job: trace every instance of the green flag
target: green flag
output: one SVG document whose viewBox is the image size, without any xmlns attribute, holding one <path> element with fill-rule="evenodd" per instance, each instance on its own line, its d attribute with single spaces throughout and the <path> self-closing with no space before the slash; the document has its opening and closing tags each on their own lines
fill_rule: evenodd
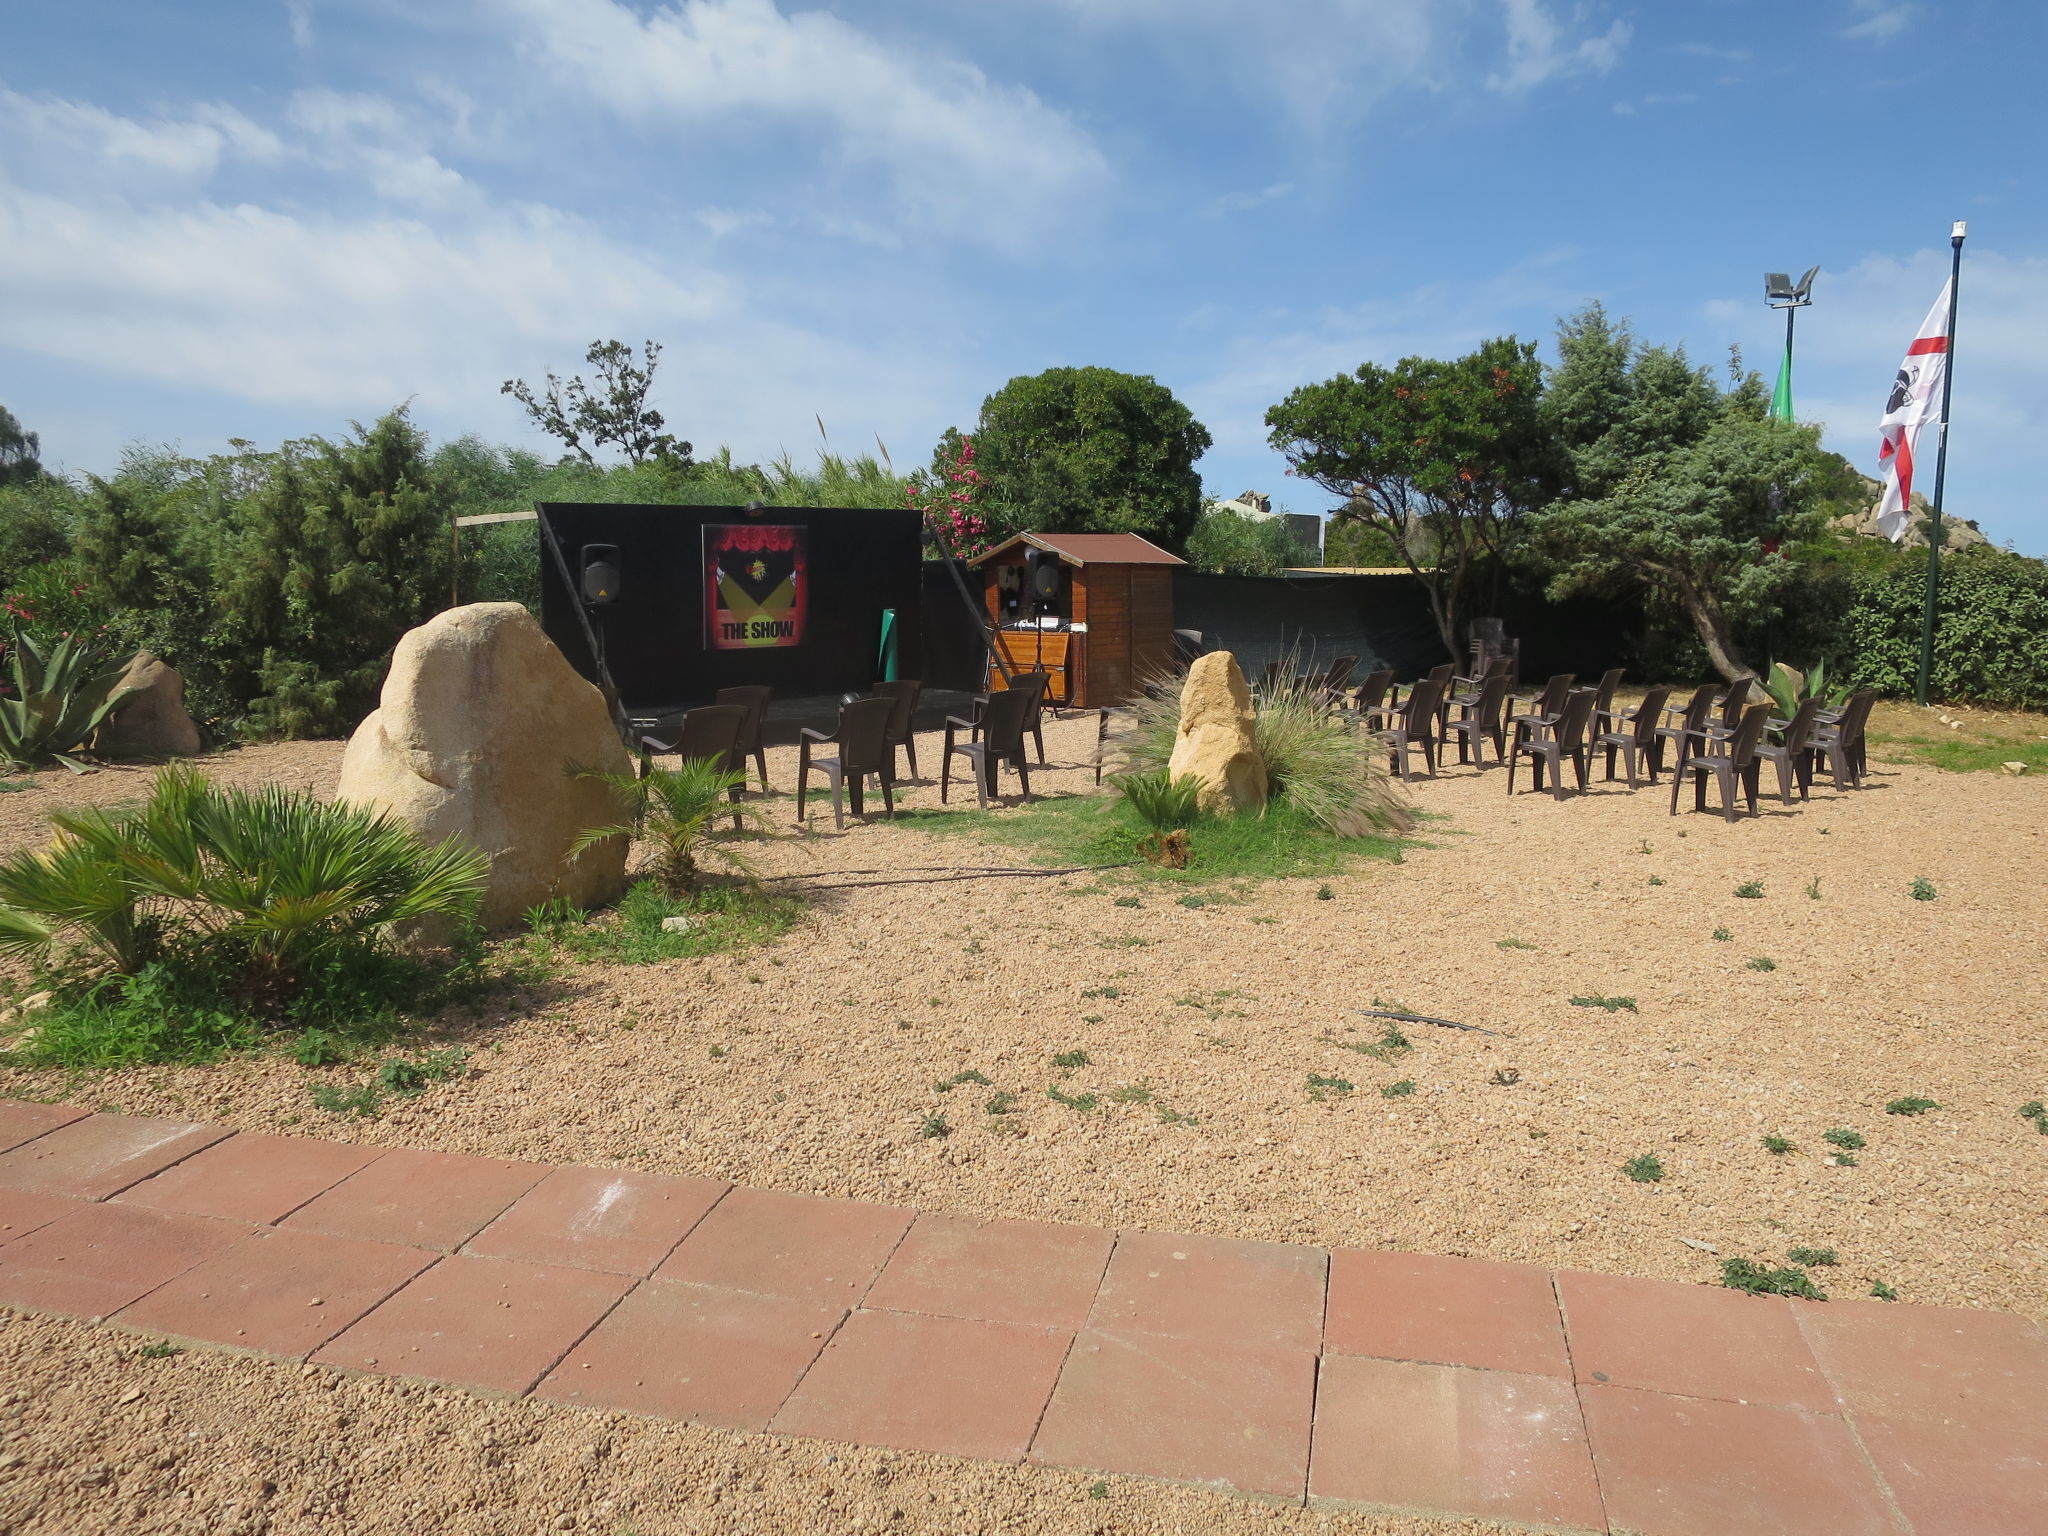
<svg viewBox="0 0 2048 1536">
<path fill-rule="evenodd" d="M 1789 423 L 1794 420 L 1792 401 L 1792 385 L 1791 381 L 1792 357 L 1789 342 L 1782 358 L 1771 402 L 1770 413 L 1773 418 Z"/>
</svg>

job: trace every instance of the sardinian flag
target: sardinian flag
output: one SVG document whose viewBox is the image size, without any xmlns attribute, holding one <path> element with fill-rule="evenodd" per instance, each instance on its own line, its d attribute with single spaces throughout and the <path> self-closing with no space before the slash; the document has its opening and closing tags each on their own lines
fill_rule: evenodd
<svg viewBox="0 0 2048 1536">
<path fill-rule="evenodd" d="M 1883 493 L 1877 511 L 1876 526 L 1880 533 L 1897 541 L 1909 527 L 1916 450 L 1921 426 L 1938 417 L 1947 357 L 1952 298 L 1951 285 L 1945 284 L 1938 300 L 1925 319 L 1898 372 L 1881 420 L 1879 459 Z"/>
</svg>

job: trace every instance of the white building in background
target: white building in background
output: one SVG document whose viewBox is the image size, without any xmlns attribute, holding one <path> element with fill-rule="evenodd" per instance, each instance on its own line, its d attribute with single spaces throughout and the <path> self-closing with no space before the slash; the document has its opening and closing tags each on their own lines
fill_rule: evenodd
<svg viewBox="0 0 2048 1536">
<path fill-rule="evenodd" d="M 1301 544 L 1314 552 L 1318 565 L 1323 559 L 1324 520 L 1316 515 L 1273 511 L 1270 495 L 1253 490 L 1247 490 L 1234 499 L 1214 504 L 1217 508 L 1251 520 L 1260 521 L 1281 520 Z"/>
</svg>

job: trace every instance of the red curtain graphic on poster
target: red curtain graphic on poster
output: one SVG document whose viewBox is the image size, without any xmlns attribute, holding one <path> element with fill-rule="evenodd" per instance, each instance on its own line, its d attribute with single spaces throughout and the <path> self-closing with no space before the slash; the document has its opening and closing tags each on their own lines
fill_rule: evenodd
<svg viewBox="0 0 2048 1536">
<path fill-rule="evenodd" d="M 744 649 L 794 646 L 802 643 L 807 603 L 808 577 L 804 528 L 785 525 L 705 525 L 703 532 L 708 647 L 715 649 Z"/>
</svg>

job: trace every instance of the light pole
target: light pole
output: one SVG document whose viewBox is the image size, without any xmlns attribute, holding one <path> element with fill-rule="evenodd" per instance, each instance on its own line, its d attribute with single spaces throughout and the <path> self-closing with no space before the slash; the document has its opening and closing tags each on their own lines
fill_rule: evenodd
<svg viewBox="0 0 2048 1536">
<path fill-rule="evenodd" d="M 1773 394 L 1770 415 L 1789 424 L 1793 419 L 1791 384 L 1795 311 L 1811 303 L 1811 285 L 1820 268 L 1816 266 L 1807 270 L 1795 285 L 1786 273 L 1766 272 L 1766 296 L 1771 308 L 1785 310 L 1787 327 L 1784 353 Z"/>
</svg>

